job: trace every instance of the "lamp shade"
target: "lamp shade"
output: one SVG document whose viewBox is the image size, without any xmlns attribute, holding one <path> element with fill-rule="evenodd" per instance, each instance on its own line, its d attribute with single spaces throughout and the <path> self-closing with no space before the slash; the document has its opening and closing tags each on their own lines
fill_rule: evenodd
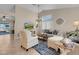
<svg viewBox="0 0 79 59">
<path fill-rule="evenodd" d="M 74 21 L 74 26 L 79 26 L 79 21 Z"/>
</svg>

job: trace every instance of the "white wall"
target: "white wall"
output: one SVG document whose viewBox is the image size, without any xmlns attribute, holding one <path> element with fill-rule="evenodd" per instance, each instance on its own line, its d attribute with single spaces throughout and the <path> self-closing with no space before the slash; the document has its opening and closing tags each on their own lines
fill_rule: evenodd
<svg viewBox="0 0 79 59">
<path fill-rule="evenodd" d="M 4 12 L 0 10 L 0 17 L 5 16 L 14 16 L 16 14 L 14 12 L 4 11 Z"/>
<path fill-rule="evenodd" d="M 15 12 L 15 19 L 16 17 L 15 24 L 15 35 L 16 35 L 20 32 L 18 31 L 24 30 L 24 23 L 28 20 L 30 20 L 34 22 L 37 18 L 37 14 L 29 10 L 22 7 L 18 5 L 16 5 Z M 29 8 L 30 8 L 30 7 L 29 6 Z"/>
<path fill-rule="evenodd" d="M 79 8 L 77 7 L 78 8 L 74 7 L 76 8 L 70 8 L 58 9 L 46 11 L 40 13 L 40 16 L 42 16 L 50 14 L 54 17 L 54 22 L 52 26 L 54 27 L 51 29 L 56 29 L 62 31 L 71 31 L 75 30 L 75 26 L 74 28 L 73 23 L 75 20 L 79 20 Z M 56 20 L 60 17 L 62 17 L 64 19 L 64 23 L 61 25 L 56 24 Z"/>
</svg>

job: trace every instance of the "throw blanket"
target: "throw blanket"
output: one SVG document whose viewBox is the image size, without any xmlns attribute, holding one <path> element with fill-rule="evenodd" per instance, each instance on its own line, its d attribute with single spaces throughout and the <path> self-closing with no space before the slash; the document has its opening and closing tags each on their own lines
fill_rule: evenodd
<svg viewBox="0 0 79 59">
<path fill-rule="evenodd" d="M 68 48 L 74 48 L 75 46 L 74 41 L 73 43 L 70 39 L 66 38 L 62 40 L 63 45 Z"/>
</svg>

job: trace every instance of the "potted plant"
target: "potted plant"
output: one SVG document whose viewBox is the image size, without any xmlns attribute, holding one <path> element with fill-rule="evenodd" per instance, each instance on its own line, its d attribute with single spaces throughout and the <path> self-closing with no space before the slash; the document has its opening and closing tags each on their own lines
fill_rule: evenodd
<svg viewBox="0 0 79 59">
<path fill-rule="evenodd" d="M 32 30 L 34 28 L 33 24 L 31 24 L 25 23 L 24 26 L 24 28 L 28 30 Z"/>
</svg>

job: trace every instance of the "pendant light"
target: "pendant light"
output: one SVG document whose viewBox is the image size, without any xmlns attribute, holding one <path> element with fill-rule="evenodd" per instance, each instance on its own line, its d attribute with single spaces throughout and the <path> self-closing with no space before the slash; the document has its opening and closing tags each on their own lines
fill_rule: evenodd
<svg viewBox="0 0 79 59">
<path fill-rule="evenodd" d="M 39 4 L 37 5 L 38 11 L 38 18 L 36 20 L 36 28 L 38 28 L 40 24 L 40 23 L 42 20 L 39 15 L 40 10 L 38 9 L 40 9 L 40 5 Z"/>
<path fill-rule="evenodd" d="M 40 16 L 39 15 L 40 10 L 39 9 L 40 9 L 40 5 L 38 3 L 37 7 L 38 6 L 38 17 L 37 21 L 40 22 L 41 20 Z"/>
</svg>

